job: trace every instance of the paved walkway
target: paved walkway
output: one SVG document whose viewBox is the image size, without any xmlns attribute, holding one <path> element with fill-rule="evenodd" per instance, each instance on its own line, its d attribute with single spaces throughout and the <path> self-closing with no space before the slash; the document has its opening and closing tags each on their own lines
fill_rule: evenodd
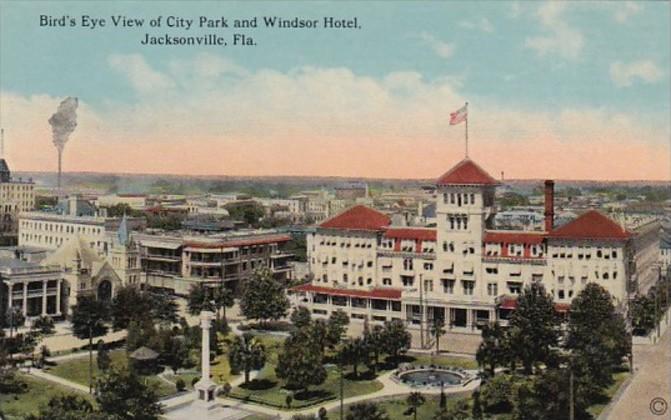
<svg viewBox="0 0 671 420">
<path fill-rule="evenodd" d="M 635 373 L 630 384 L 617 401 L 605 411 L 601 418 L 611 420 L 628 420 L 632 419 L 643 420 L 671 419 L 671 330 L 667 330 L 660 340 L 654 345 L 634 345 L 634 351 Z M 653 410 L 663 411 L 663 405 L 662 401 L 652 402 L 656 398 L 663 398 L 666 402 L 667 412 L 657 415 L 653 414 Z"/>
<path fill-rule="evenodd" d="M 273 408 L 229 398 L 220 398 L 217 400 L 228 407 L 244 410 L 278 418 L 279 419 L 289 419 L 296 414 L 314 414 L 322 407 L 327 410 L 336 409 L 341 405 L 339 399 L 329 401 L 322 404 L 303 409 L 282 411 Z M 382 383 L 383 388 L 375 392 L 363 395 L 347 398 L 343 401 L 345 406 L 361 401 L 385 398 L 390 398 L 397 396 L 405 395 L 417 390 L 396 382 L 391 379 L 393 372 L 387 372 L 376 379 Z M 447 395 L 459 393 L 469 393 L 476 389 L 480 384 L 480 380 L 475 380 L 463 387 L 444 388 L 444 390 Z M 440 394 L 440 388 L 434 389 L 424 389 L 418 390 L 424 394 Z"/>
<path fill-rule="evenodd" d="M 65 379 L 45 372 L 43 370 L 32 368 L 28 374 L 51 382 L 57 383 L 64 386 L 77 391 L 83 392 L 89 394 L 89 389 L 88 387 Z"/>
</svg>

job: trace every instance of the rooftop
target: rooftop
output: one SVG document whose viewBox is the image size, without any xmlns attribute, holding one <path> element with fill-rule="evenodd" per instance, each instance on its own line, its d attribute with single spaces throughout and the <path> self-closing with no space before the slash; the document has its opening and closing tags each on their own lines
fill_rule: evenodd
<svg viewBox="0 0 671 420">
<path fill-rule="evenodd" d="M 436 180 L 436 185 L 497 185 L 500 183 L 473 161 L 468 158 L 466 158 Z"/>
<path fill-rule="evenodd" d="M 620 225 L 601 213 L 595 210 L 589 210 L 570 222 L 555 229 L 548 234 L 548 238 L 559 239 L 574 239 L 597 240 L 627 240 L 633 235 Z"/>
<path fill-rule="evenodd" d="M 383 229 L 391 224 L 391 219 L 386 215 L 378 211 L 362 205 L 356 205 L 321 223 L 318 227 L 330 229 L 343 229 L 360 230 L 377 231 Z"/>
</svg>

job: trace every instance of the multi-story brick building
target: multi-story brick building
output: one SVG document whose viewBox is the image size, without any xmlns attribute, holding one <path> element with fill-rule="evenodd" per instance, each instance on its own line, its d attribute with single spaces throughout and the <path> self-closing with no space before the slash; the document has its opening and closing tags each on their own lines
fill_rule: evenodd
<svg viewBox="0 0 671 420">
<path fill-rule="evenodd" d="M 220 235 L 215 237 L 199 236 L 134 234 L 133 239 L 139 246 L 143 275 L 143 282 L 152 287 L 163 288 L 180 295 L 187 295 L 192 285 L 199 283 L 214 285 L 224 282 L 230 289 L 235 289 L 259 267 L 269 267 L 278 280 L 290 280 L 292 276 L 292 268 L 289 262 L 294 255 L 283 251 L 283 245 L 291 239 L 289 235 L 269 232 L 265 233 Z"/>
<path fill-rule="evenodd" d="M 11 174 L 9 167 L 5 159 L 0 159 L 0 245 L 5 244 L 15 243 L 18 229 L 18 217 L 20 213 L 32 210 L 35 204 L 34 187 L 34 183 L 30 180 L 14 179 Z"/>
<path fill-rule="evenodd" d="M 542 283 L 555 300 L 558 311 L 566 311 L 572 299 L 590 282 L 596 282 L 606 288 L 614 297 L 616 304 L 624 307 L 632 287 L 653 283 L 657 271 L 649 256 L 658 254 L 659 240 L 654 226 L 647 225 L 631 232 L 597 211 L 591 209 L 563 226 L 554 226 L 554 182 L 545 181 L 545 230 L 538 232 L 494 230 L 495 192 L 498 182 L 471 160 L 466 158 L 436 181 L 436 228 L 394 227 L 387 215 L 363 206 L 356 206 L 322 223 L 308 238 L 308 260 L 314 279 L 311 283 L 294 288 L 295 303 L 309 306 L 316 315 L 327 315 L 336 308 L 346 310 L 352 318 L 380 321 L 396 318 L 406 320 L 409 324 L 428 326 L 435 319 L 443 320 L 449 327 L 462 332 L 474 331 L 478 325 L 499 319 L 504 323 L 516 304 L 516 297 L 526 285 L 534 281 Z"/>
</svg>

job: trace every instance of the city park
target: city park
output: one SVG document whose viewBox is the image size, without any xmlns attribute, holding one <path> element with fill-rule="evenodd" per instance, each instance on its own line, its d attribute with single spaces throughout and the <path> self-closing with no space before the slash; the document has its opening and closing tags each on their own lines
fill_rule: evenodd
<svg viewBox="0 0 671 420">
<path fill-rule="evenodd" d="M 31 328 L 17 328 L 22 322 L 20 313 L 9 313 L 0 340 L 0 413 L 4 418 L 55 419 L 133 419 L 184 418 L 199 409 L 208 418 L 289 419 L 441 419 L 496 418 L 501 419 L 596 418 L 630 374 L 632 330 L 650 331 L 669 306 L 668 281 L 662 278 L 648 295 L 633 300 L 631 327 L 616 308 L 610 295 L 597 284 L 590 284 L 573 300 L 567 320 L 557 315 L 552 297 L 536 282 L 522 291 L 508 327 L 493 324 L 482 327 L 482 341 L 475 357 L 451 353 L 449 348 L 440 348 L 441 338 L 451 327 L 437 323 L 427 328 L 436 348 L 411 350 L 413 336 L 400 319 L 370 326 L 367 322 L 354 334 L 346 313 L 338 311 L 325 318 L 313 318 L 308 308 L 291 308 L 284 284 L 274 280 L 268 270 L 261 269 L 236 293 L 226 288 L 194 287 L 184 302 L 162 292 L 123 287 L 109 303 L 82 295 L 65 326 L 44 317 L 33 322 Z"/>
</svg>

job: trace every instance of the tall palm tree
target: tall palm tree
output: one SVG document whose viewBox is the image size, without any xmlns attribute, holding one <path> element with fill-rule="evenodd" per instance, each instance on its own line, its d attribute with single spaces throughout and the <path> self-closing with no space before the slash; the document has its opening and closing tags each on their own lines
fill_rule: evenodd
<svg viewBox="0 0 671 420">
<path fill-rule="evenodd" d="M 249 374 L 251 370 L 256 370 L 260 369 L 265 365 L 266 357 L 266 353 L 264 345 L 255 337 L 250 333 L 245 333 L 242 337 L 236 336 L 233 341 L 229 354 L 229 362 L 233 370 L 238 371 L 244 371 L 245 375 L 245 384 L 249 383 Z"/>
<path fill-rule="evenodd" d="M 412 392 L 407 396 L 406 402 L 413 410 L 413 414 L 414 420 L 417 420 L 417 411 L 419 407 L 425 403 L 425 397 L 421 393 L 417 392 Z"/>
<path fill-rule="evenodd" d="M 444 335 L 446 331 L 444 327 L 444 322 L 442 319 L 434 318 L 431 328 L 431 333 L 436 341 L 436 354 L 439 354 L 439 345 L 440 337 Z"/>
</svg>

